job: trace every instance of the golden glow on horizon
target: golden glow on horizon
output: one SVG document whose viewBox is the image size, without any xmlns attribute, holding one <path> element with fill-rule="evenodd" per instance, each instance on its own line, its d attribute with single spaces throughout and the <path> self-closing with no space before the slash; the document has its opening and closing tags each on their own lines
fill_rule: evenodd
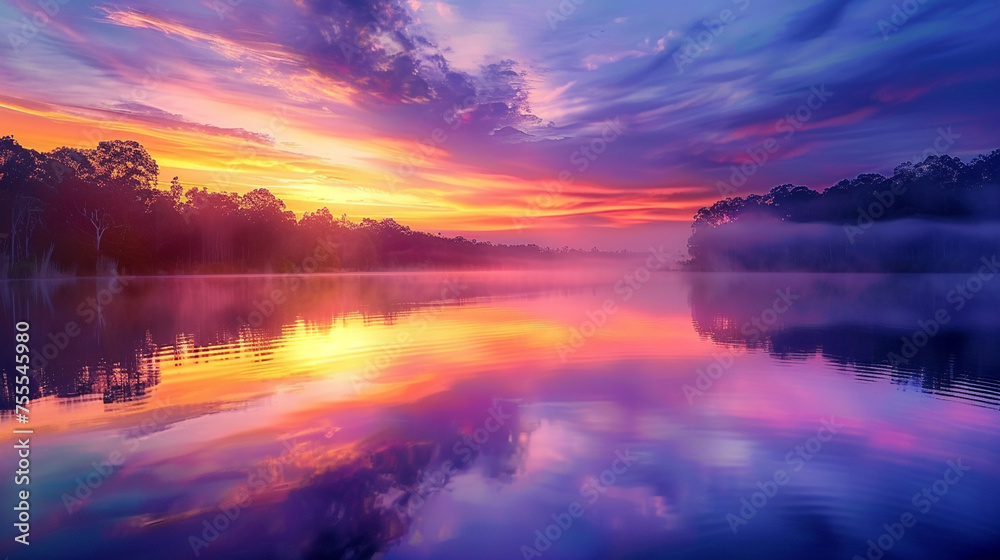
<svg viewBox="0 0 1000 560">
<path fill-rule="evenodd" d="M 440 392 L 453 384 L 482 375 L 485 370 L 522 371 L 528 383 L 562 367 L 558 349 L 570 344 L 571 328 L 580 327 L 581 315 L 563 306 L 541 306 L 515 301 L 499 306 L 493 304 L 429 307 L 396 318 L 396 324 L 386 325 L 377 316 L 372 323 L 355 314 L 335 319 L 330 325 L 307 324 L 301 320 L 284 327 L 280 336 L 271 340 L 244 332 L 237 342 L 195 348 L 185 340 L 157 351 L 161 382 L 152 389 L 148 401 L 111 405 L 124 411 L 134 408 L 134 414 L 109 414 L 100 398 L 67 401 L 50 397 L 34 401 L 33 415 L 41 421 L 33 428 L 53 434 L 85 426 L 120 429 L 132 425 L 148 411 L 167 406 L 176 407 L 178 419 L 227 410 L 244 403 L 267 397 L 280 387 L 309 385 L 311 399 L 351 407 L 383 406 L 408 402 Z M 609 323 L 572 354 L 572 360 L 613 360 L 618 356 L 640 356 L 656 359 L 712 347 L 690 328 L 689 315 L 679 314 L 664 326 L 662 316 L 632 307 L 628 313 L 615 314 Z M 470 311 L 476 313 L 476 328 L 471 329 L 465 318 Z M 402 350 L 395 355 L 385 349 L 399 346 Z"/>
<path fill-rule="evenodd" d="M 575 217 L 603 216 L 606 228 L 665 221 L 688 221 L 696 208 L 711 200 L 676 203 L 651 202 L 657 195 L 639 190 L 630 194 L 579 180 L 554 196 L 549 195 L 551 180 L 526 181 L 515 176 L 486 173 L 453 164 L 446 144 L 427 149 L 416 141 L 372 136 L 342 128 L 339 136 L 331 137 L 323 122 L 306 109 L 287 112 L 280 119 L 245 104 L 233 108 L 240 116 L 228 118 L 263 124 L 264 130 L 278 122 L 269 135 L 276 140 L 272 145 L 248 139 L 240 129 L 230 129 L 141 115 L 89 110 L 21 100 L 0 100 L 0 118 L 23 146 L 46 152 L 60 146 L 91 148 L 100 140 L 129 139 L 142 143 L 161 166 L 161 186 L 177 175 L 186 188 L 199 187 L 244 193 L 259 187 L 269 188 L 297 215 L 326 206 L 336 215 L 346 213 L 351 219 L 391 217 L 418 230 L 464 232 L 510 232 L 519 226 L 564 232 L 579 227 Z M 399 173 L 405 161 L 417 162 L 410 174 Z"/>
<path fill-rule="evenodd" d="M 347 214 L 350 219 L 390 217 L 417 230 L 475 236 L 476 232 L 503 234 L 534 232 L 556 236 L 542 245 L 576 244 L 567 237 L 584 223 L 592 227 L 620 228 L 635 224 L 688 221 L 698 206 L 680 203 L 662 204 L 653 191 L 626 191 L 577 179 L 554 196 L 549 196 L 551 181 L 491 172 L 454 156 L 457 140 L 429 144 L 404 133 L 378 134 L 376 123 L 365 120 L 380 118 L 372 107 L 359 107 L 360 92 L 310 67 L 302 57 L 279 46 L 250 38 L 226 37 L 138 11 L 103 8 L 104 22 L 210 52 L 214 64 L 231 65 L 233 73 L 213 73 L 210 66 L 173 58 L 141 71 L 115 59 L 104 61 L 98 46 L 83 43 L 79 48 L 107 63 L 126 86 L 115 101 L 97 82 L 71 94 L 72 103 L 57 95 L 47 102 L 13 98 L 0 87 L 0 119 L 8 125 L 2 134 L 12 134 L 25 147 L 46 151 L 65 145 L 86 150 L 103 140 L 126 139 L 141 142 L 160 165 L 161 186 L 177 176 L 186 188 L 197 187 L 243 193 L 262 187 L 270 190 L 298 215 L 327 206 L 334 215 Z M 559 86 L 548 93 L 534 92 L 538 101 L 555 103 L 567 86 Z M 36 99 L 49 98 L 27 89 L 23 94 Z M 518 242 L 538 242 L 531 235 Z"/>
</svg>

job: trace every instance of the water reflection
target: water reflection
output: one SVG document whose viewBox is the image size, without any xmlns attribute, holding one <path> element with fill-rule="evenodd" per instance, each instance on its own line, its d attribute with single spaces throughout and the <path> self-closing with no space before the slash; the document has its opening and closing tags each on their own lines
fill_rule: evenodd
<svg viewBox="0 0 1000 560">
<path fill-rule="evenodd" d="M 71 282 L 8 282 L 1 291 L 5 315 L 30 320 L 32 334 L 32 399 L 48 396 L 67 399 L 99 395 L 105 403 L 125 402 L 146 396 L 149 388 L 159 383 L 161 363 L 204 362 L 231 357 L 247 357 L 254 361 L 268 361 L 290 325 L 301 324 L 329 328 L 339 319 L 356 316 L 365 324 L 395 325 L 417 309 L 430 305 L 459 305 L 486 297 L 535 298 L 552 291 L 581 290 L 584 285 L 567 273 L 533 274 L 498 273 L 484 274 L 468 273 L 456 275 L 344 275 L 311 277 L 237 277 L 144 279 L 100 279 Z M 0 371 L 0 409 L 13 410 L 14 376 Z M 13 320 L 0 325 L 0 336 L 14 340 Z"/>
<path fill-rule="evenodd" d="M 531 426 L 523 422 L 516 403 L 476 398 L 460 405 L 443 398 L 437 397 L 401 412 L 403 421 L 417 427 L 401 433 L 380 433 L 358 445 L 350 456 L 309 477 L 284 500 L 284 516 L 289 519 L 311 520 L 302 529 L 282 536 L 278 546 L 287 552 L 301 542 L 301 556 L 308 558 L 370 558 L 387 550 L 410 533 L 411 522 L 437 493 L 446 490 L 454 477 L 470 470 L 475 463 L 483 476 L 501 483 L 510 482 L 522 467 L 530 438 Z M 275 512 L 267 506 L 247 511 L 262 524 L 273 518 Z M 423 415 L 428 409 L 439 412 L 430 424 Z M 496 430 L 484 434 L 485 425 Z M 499 417 L 500 421 L 488 422 Z"/>
<path fill-rule="evenodd" d="M 691 296 L 693 325 L 698 332 L 721 344 L 736 344 L 751 348 L 766 348 L 773 357 L 783 360 L 801 360 L 811 355 L 820 355 L 827 361 L 864 379 L 888 378 L 900 386 L 913 386 L 930 393 L 959 398 L 996 408 L 1000 406 L 1000 349 L 995 342 L 1000 338 L 1000 287 L 988 285 L 968 299 L 958 291 L 970 278 L 965 275 L 813 275 L 805 274 L 755 275 L 714 274 L 693 276 Z M 756 329 L 750 323 L 777 289 L 790 292 L 798 299 L 763 336 L 754 336 Z"/>
<path fill-rule="evenodd" d="M 627 300 L 614 286 L 631 267 L 594 275 L 461 274 L 387 275 L 310 278 L 294 289 L 281 278 L 132 280 L 87 323 L 74 307 L 107 286 L 99 281 L 10 288 L 4 302 L 10 316 L 30 316 L 35 340 L 80 320 L 80 332 L 39 370 L 40 387 L 33 408 L 34 549 L 46 557 L 85 558 L 523 558 L 527 546 L 550 558 L 848 558 L 865 553 L 865 542 L 910 506 L 910 496 L 939 477 L 946 462 L 960 456 L 972 469 L 893 551 L 897 558 L 987 558 L 996 553 L 1000 500 L 989 491 L 1000 481 L 995 353 L 990 347 L 998 289 L 984 289 L 912 358 L 908 368 L 883 361 L 894 342 L 947 303 L 949 277 L 655 275 Z M 780 468 L 789 471 L 790 483 L 735 534 L 726 518 Z M 796 470 L 794 450 L 807 444 L 825 418 L 844 427 Z M 583 513 L 549 543 L 536 539 L 576 502 Z M 706 385 L 698 377 L 725 351 L 733 356 Z M 620 310 L 603 317 L 596 313 L 611 298 Z M 0 417 L 0 428 L 15 426 L 9 414 Z"/>
</svg>

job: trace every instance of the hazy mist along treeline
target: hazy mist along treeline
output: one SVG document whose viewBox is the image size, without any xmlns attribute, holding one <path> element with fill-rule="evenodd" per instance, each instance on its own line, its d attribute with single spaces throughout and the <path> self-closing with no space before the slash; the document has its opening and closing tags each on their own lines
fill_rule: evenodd
<svg viewBox="0 0 1000 560">
<path fill-rule="evenodd" d="M 992 263 L 1000 251 L 1000 149 L 988 155 L 980 155 L 967 164 L 952 156 L 931 156 L 919 163 L 904 163 L 896 167 L 891 177 L 865 173 L 852 180 L 845 180 L 820 192 L 788 184 L 775 187 L 768 194 L 727 198 L 697 212 L 689 241 L 689 269 L 705 271 L 957 272 L 976 271 L 983 265 L 983 258 Z"/>
<path fill-rule="evenodd" d="M 185 189 L 175 177 L 168 189 L 158 188 L 158 164 L 137 141 L 104 141 L 91 150 L 62 147 L 45 154 L 20 146 L 12 136 L 0 137 L 0 245 L 4 258 L 0 262 L 0 277 L 30 277 L 71 274 L 169 274 L 265 272 L 298 273 L 304 264 L 314 267 L 306 258 L 318 254 L 317 271 L 435 268 L 509 268 L 546 262 L 558 262 L 582 256 L 608 258 L 621 254 L 544 248 L 534 245 L 505 245 L 417 232 L 390 219 L 349 222 L 344 214 L 338 219 L 326 208 L 304 213 L 300 220 L 263 187 L 242 195 L 195 188 Z"/>
</svg>

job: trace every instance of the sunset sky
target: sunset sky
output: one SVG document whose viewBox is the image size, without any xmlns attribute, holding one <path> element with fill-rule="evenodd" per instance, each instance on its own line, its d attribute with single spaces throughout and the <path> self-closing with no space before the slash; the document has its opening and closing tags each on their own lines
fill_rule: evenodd
<svg viewBox="0 0 1000 560">
<path fill-rule="evenodd" d="M 324 206 L 351 219 L 391 217 L 416 229 L 507 242 L 641 250 L 653 243 L 681 250 L 694 212 L 720 198 L 720 180 L 742 196 L 788 182 L 820 189 L 863 172 L 890 173 L 895 164 L 937 149 L 966 158 L 999 148 L 1000 14 L 992 0 L 872 0 L 665 2 L 574 0 L 449 1 L 389 0 L 204 0 L 97 2 L 52 0 L 48 18 L 35 0 L 0 1 L 0 135 L 12 134 L 25 147 L 46 151 L 62 145 L 90 149 L 100 140 L 135 139 L 160 163 L 162 185 L 176 175 L 184 185 L 242 192 L 266 186 L 298 214 Z M 744 184 L 732 184 L 733 165 L 753 170 Z M 768 159 L 757 167 L 751 154 Z"/>
</svg>

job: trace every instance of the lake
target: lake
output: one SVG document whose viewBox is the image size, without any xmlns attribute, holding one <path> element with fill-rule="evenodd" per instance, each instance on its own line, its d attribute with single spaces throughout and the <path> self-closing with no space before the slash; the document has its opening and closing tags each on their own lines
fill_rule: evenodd
<svg viewBox="0 0 1000 560">
<path fill-rule="evenodd" d="M 652 274 L 636 264 L 595 271 L 385 273 L 299 277 L 124 278 L 6 284 L 2 290 L 5 472 L 15 471 L 13 397 L 14 323 L 29 321 L 35 371 L 31 412 L 31 552 L 35 558 L 238 559 L 359 558 L 413 559 L 804 558 L 931 559 L 1000 558 L 1000 282 L 967 275 Z M 13 478 L 5 473 L 0 489 L 14 503 Z M 1 547 L 20 558 L 10 535 Z"/>
</svg>

